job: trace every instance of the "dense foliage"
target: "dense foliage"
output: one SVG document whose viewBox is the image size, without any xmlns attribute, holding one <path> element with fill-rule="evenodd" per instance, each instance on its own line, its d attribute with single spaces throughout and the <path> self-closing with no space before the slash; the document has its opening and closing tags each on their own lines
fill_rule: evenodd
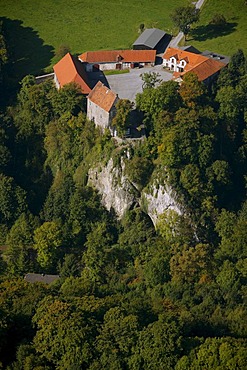
<svg viewBox="0 0 247 370">
<path fill-rule="evenodd" d="M 10 370 L 73 369 L 127 369 L 131 370 L 160 369 L 244 369 L 246 365 L 246 278 L 247 204 L 245 196 L 246 158 L 247 149 L 246 112 L 247 73 L 245 56 L 239 51 L 210 90 L 201 84 L 193 74 L 187 76 L 181 86 L 172 81 L 155 86 L 149 84 L 136 99 L 137 106 L 144 114 L 147 137 L 140 145 L 131 145 L 128 157 L 124 157 L 126 173 L 137 186 L 137 191 L 146 186 L 153 175 L 167 180 L 177 193 L 186 210 L 184 217 L 170 211 L 162 214 L 155 230 L 150 219 L 139 206 L 127 212 L 121 221 L 102 206 L 100 196 L 87 185 L 87 171 L 95 163 L 103 164 L 112 156 L 117 163 L 117 157 L 123 153 L 107 132 L 102 134 L 86 119 L 81 98 L 75 86 L 68 86 L 58 92 L 50 81 L 37 85 L 32 75 L 23 78 L 16 103 L 2 111 L 0 137 L 0 236 L 2 253 L 0 263 L 0 357 L 2 368 Z M 50 285 L 28 283 L 22 278 L 27 272 L 60 274 L 60 278 Z M 127 120 L 130 107 L 129 102 L 122 101 L 116 123 L 121 128 L 121 119 Z"/>
</svg>

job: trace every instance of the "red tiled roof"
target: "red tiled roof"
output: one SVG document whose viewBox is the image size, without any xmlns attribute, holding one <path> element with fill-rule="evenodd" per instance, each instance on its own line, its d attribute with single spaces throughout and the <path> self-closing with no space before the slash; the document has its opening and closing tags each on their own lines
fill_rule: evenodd
<svg viewBox="0 0 247 370">
<path fill-rule="evenodd" d="M 225 67 L 225 64 L 221 62 L 208 58 L 207 60 L 201 63 L 190 70 L 190 71 L 195 73 L 197 76 L 199 81 L 203 81 L 207 79 L 209 77 L 213 75 L 219 71 L 224 67 Z"/>
<path fill-rule="evenodd" d="M 198 77 L 198 81 L 203 81 L 220 70 L 221 68 L 225 67 L 225 64 L 216 60 L 197 54 L 178 49 L 174 48 L 168 48 L 164 54 L 162 58 L 168 60 L 172 57 L 175 57 L 177 61 L 185 60 L 187 63 L 184 68 L 184 72 L 174 72 L 173 76 L 176 78 L 182 76 L 188 72 L 194 72 Z"/>
<path fill-rule="evenodd" d="M 73 82 L 74 82 L 79 85 L 83 94 L 87 94 L 90 93 L 91 89 L 89 86 L 89 81 L 83 64 L 75 58 L 69 53 L 67 53 L 53 68 L 59 82 L 60 86 L 61 87 L 62 87 L 66 84 Z"/>
<path fill-rule="evenodd" d="M 172 48 L 168 47 L 166 51 L 163 56 L 163 59 L 167 59 L 168 61 L 171 57 L 175 57 L 175 58 L 178 62 L 182 60 L 186 60 L 192 66 L 194 66 L 204 61 L 208 58 L 201 55 L 185 51 L 180 49 Z"/>
<path fill-rule="evenodd" d="M 87 98 L 97 105 L 103 109 L 108 112 L 110 111 L 114 103 L 117 98 L 117 94 L 115 94 L 112 90 L 105 86 L 102 82 L 98 81 L 98 82 L 90 93 Z"/>
<path fill-rule="evenodd" d="M 120 58 L 121 62 L 155 62 L 156 54 L 156 50 L 116 50 L 110 51 L 89 51 L 84 53 L 79 56 L 79 59 L 84 62 L 93 63 L 104 63 L 117 62 Z"/>
</svg>

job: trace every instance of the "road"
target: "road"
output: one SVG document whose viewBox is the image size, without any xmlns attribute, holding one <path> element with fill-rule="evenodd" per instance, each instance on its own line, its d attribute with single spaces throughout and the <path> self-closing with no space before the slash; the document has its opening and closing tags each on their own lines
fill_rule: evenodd
<svg viewBox="0 0 247 370">
<path fill-rule="evenodd" d="M 168 46 L 169 47 L 177 48 L 179 43 L 180 43 L 184 36 L 183 32 L 180 31 L 177 36 L 173 38 L 170 42 Z M 202 6 L 205 0 L 198 0 L 198 1 L 193 3 L 197 9 L 200 9 Z"/>
</svg>

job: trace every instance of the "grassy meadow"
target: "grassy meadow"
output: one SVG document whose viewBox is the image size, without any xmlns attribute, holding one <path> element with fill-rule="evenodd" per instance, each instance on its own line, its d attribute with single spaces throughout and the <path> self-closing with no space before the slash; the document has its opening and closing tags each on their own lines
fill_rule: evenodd
<svg viewBox="0 0 247 370">
<path fill-rule="evenodd" d="M 170 33 L 174 31 L 169 15 L 176 7 L 188 5 L 192 2 L 188 0 L 161 1 L 157 0 L 141 0 L 137 1 L 129 0 L 6 0 L 0 0 L 0 15 L 4 20 L 6 31 L 7 40 L 15 61 L 15 71 L 20 75 L 31 73 L 35 74 L 44 71 L 50 71 L 52 66 L 58 59 L 54 54 L 60 45 L 68 45 L 74 54 L 78 54 L 88 50 L 131 48 L 132 44 L 138 36 L 139 25 L 143 23 L 147 27 L 158 27 Z"/>
<path fill-rule="evenodd" d="M 230 56 L 240 48 L 244 51 L 247 57 L 247 0 L 205 0 L 205 2 L 202 9 L 199 23 L 194 26 L 192 34 L 186 44 L 191 44 L 201 50 L 209 50 L 221 53 Z M 224 15 L 227 21 L 226 26 L 216 32 L 215 28 L 210 25 L 210 21 L 216 13 Z"/>
<path fill-rule="evenodd" d="M 177 32 L 173 27 L 170 17 L 171 12 L 177 7 L 191 4 L 191 0 L 176 0 L 172 1 L 166 0 L 140 0 L 136 2 L 131 0 L 22 0 L 0 0 L 0 17 L 4 22 L 5 33 L 11 57 L 13 74 L 14 78 L 19 79 L 28 73 L 37 74 L 50 71 L 59 58 L 56 54 L 56 50 L 62 45 L 67 45 L 73 54 L 79 54 L 88 50 L 130 48 L 137 37 L 140 24 L 144 24 L 146 28 L 151 27 L 161 28 L 171 34 Z M 199 23 L 195 25 L 187 43 L 193 45 L 201 50 L 208 49 L 228 55 L 232 55 L 238 48 L 242 48 L 247 55 L 247 9 L 246 0 L 205 0 L 201 13 L 201 18 Z M 209 23 L 212 18 L 216 13 L 223 14 L 227 20 L 227 25 L 221 30 L 216 32 Z"/>
</svg>

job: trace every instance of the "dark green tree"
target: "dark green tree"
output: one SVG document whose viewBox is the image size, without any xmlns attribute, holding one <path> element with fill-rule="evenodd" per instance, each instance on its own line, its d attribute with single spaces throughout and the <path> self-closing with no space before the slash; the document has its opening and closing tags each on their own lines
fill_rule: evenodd
<svg viewBox="0 0 247 370">
<path fill-rule="evenodd" d="M 26 193 L 21 187 L 17 185 L 12 177 L 8 177 L 0 173 L 0 223 L 4 223 L 10 227 L 14 222 L 21 214 L 27 210 L 26 197 Z"/>
<path fill-rule="evenodd" d="M 141 77 L 143 82 L 142 88 L 144 89 L 149 88 L 153 88 L 162 81 L 159 77 L 160 77 L 160 74 L 155 72 L 146 72 L 142 74 L 141 73 Z"/>
<path fill-rule="evenodd" d="M 180 355 L 182 347 L 181 344 L 181 332 L 179 326 L 175 321 L 171 320 L 164 315 L 160 315 L 158 320 L 149 325 L 141 331 L 138 340 L 137 345 L 135 349 L 135 353 L 130 360 L 131 362 L 131 366 L 135 369 L 145 370 L 153 368 L 158 370 L 167 369 L 173 370 Z"/>
<path fill-rule="evenodd" d="M 105 315 L 103 323 L 99 334 L 96 339 L 96 348 L 100 356 L 98 361 L 92 367 L 92 369 L 96 368 L 96 364 L 102 368 L 112 369 L 117 369 L 130 368 L 127 366 L 137 340 L 139 327 L 138 318 L 134 315 L 128 315 L 123 310 L 118 307 L 111 308 Z"/>
<path fill-rule="evenodd" d="M 188 356 L 183 356 L 178 362 L 175 367 L 175 370 L 210 370 L 212 369 L 227 370 L 237 369 L 244 370 L 247 359 L 246 354 L 246 341 L 228 337 L 223 338 L 207 338 L 204 343 L 192 350 Z"/>
<path fill-rule="evenodd" d="M 9 232 L 6 240 L 7 248 L 5 255 L 6 255 L 8 268 L 11 273 L 18 274 L 24 274 L 30 271 L 34 271 L 35 262 L 34 259 L 34 254 L 32 248 L 34 243 L 33 236 L 34 231 L 39 225 L 39 219 L 28 212 L 21 214 L 12 227 Z"/>
<path fill-rule="evenodd" d="M 133 103 L 130 100 L 126 99 L 120 99 L 116 104 L 116 114 L 112 121 L 112 126 L 114 126 L 115 127 L 117 131 L 117 135 L 120 137 L 124 137 L 127 129 L 130 124 L 130 114 L 133 107 Z"/>
<path fill-rule="evenodd" d="M 179 28 L 179 30 L 183 32 L 186 39 L 187 34 L 189 33 L 191 24 L 194 23 L 198 22 L 199 18 L 200 10 L 192 6 L 188 6 L 184 7 L 177 7 L 171 15 L 171 18 L 175 26 Z"/>
</svg>

